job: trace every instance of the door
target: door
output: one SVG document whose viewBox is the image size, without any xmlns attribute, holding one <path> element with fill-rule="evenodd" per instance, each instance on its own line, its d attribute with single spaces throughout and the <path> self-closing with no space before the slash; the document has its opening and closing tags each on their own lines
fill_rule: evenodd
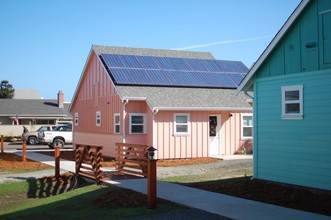
<svg viewBox="0 0 331 220">
<path fill-rule="evenodd" d="M 220 147 L 220 139 L 221 121 L 221 115 L 210 115 L 209 118 L 209 156 L 215 156 L 220 155 L 221 150 Z"/>
</svg>

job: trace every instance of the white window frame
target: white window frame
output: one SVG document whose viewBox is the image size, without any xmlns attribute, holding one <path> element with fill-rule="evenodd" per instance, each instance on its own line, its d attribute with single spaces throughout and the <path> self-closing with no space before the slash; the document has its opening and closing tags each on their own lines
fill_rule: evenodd
<svg viewBox="0 0 331 220">
<path fill-rule="evenodd" d="M 96 111 L 96 126 L 101 126 L 101 111 Z"/>
<path fill-rule="evenodd" d="M 120 117 L 120 113 L 114 113 L 114 134 L 120 134 L 120 122 L 121 118 Z M 116 118 L 117 116 L 119 120 L 118 119 L 118 123 L 116 123 Z M 116 132 L 116 129 L 117 125 L 119 129 L 118 128 L 118 132 Z"/>
<path fill-rule="evenodd" d="M 130 113 L 129 116 L 129 134 L 146 134 L 147 132 L 147 124 L 146 117 L 147 119 L 147 114 L 143 113 Z M 132 130 L 132 126 L 134 126 L 135 125 L 142 125 L 143 127 L 143 132 L 141 133 L 133 133 Z M 132 123 L 132 117 L 134 116 L 142 116 L 143 118 L 143 123 Z"/>
<path fill-rule="evenodd" d="M 282 93 L 282 116 L 281 114 L 282 119 L 303 119 L 303 85 L 293 85 L 291 86 L 285 86 L 281 87 Z M 286 100 L 285 94 L 289 91 L 298 91 L 299 93 L 299 99 L 297 100 Z M 286 105 L 289 104 L 299 104 L 299 112 L 297 113 L 290 113 L 286 112 Z"/>
<path fill-rule="evenodd" d="M 74 115 L 74 125 L 77 126 L 79 125 L 79 116 L 78 112 L 75 112 Z"/>
<path fill-rule="evenodd" d="M 188 113 L 175 113 L 174 116 L 174 133 L 176 136 L 181 135 L 189 135 L 190 133 L 190 114 Z M 179 116 L 186 116 L 187 118 L 187 123 L 177 123 L 176 121 L 176 117 Z M 177 132 L 177 125 L 186 125 L 187 127 L 187 132 Z"/>
<path fill-rule="evenodd" d="M 253 114 L 249 113 L 243 113 L 245 114 L 241 114 L 241 139 L 245 140 L 246 139 L 252 139 L 253 137 Z M 252 124 L 251 126 L 247 125 L 249 126 L 244 126 L 244 117 L 247 116 L 251 116 L 252 118 Z M 244 128 L 251 128 L 252 130 L 252 136 L 244 136 Z"/>
</svg>

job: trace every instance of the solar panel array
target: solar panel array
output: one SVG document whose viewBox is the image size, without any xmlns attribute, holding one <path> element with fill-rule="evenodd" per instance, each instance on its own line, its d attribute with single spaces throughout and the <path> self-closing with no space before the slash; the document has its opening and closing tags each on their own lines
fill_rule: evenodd
<svg viewBox="0 0 331 220">
<path fill-rule="evenodd" d="M 111 77 L 116 85 L 130 85 L 153 86 L 171 86 L 194 87 L 223 88 L 236 88 L 244 77 L 248 70 L 248 69 L 242 62 L 236 61 L 229 61 L 213 60 L 189 58 L 160 57 L 154 56 L 122 55 L 123 54 L 101 54 L 100 57 L 107 69 Z"/>
</svg>

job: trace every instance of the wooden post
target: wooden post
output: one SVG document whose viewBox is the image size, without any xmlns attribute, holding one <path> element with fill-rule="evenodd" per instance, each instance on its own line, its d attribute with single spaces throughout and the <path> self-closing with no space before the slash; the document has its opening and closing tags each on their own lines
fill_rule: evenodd
<svg viewBox="0 0 331 220">
<path fill-rule="evenodd" d="M 157 160 L 152 159 L 148 159 L 147 175 L 148 187 L 148 208 L 153 209 L 157 208 L 156 207 L 156 197 L 157 193 L 156 174 L 156 164 Z"/>
<path fill-rule="evenodd" d="M 23 141 L 22 144 L 22 162 L 26 162 L 26 141 Z"/>
<path fill-rule="evenodd" d="M 1 137 L 1 153 L 4 153 L 4 139 L 2 134 Z"/>
<path fill-rule="evenodd" d="M 57 180 L 60 178 L 60 148 L 57 144 L 55 147 L 55 176 Z"/>
</svg>

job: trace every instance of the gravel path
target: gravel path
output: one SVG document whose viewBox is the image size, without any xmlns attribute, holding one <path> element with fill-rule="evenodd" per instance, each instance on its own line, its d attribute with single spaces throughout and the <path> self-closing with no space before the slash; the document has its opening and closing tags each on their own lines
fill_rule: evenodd
<svg viewBox="0 0 331 220">
<path fill-rule="evenodd" d="M 175 167 L 157 167 L 157 178 L 163 178 L 175 176 L 195 175 L 208 174 L 218 174 L 223 171 L 226 171 L 230 169 L 239 169 L 245 167 L 252 167 L 253 163 L 252 159 L 242 159 L 238 160 L 222 160 L 218 162 L 214 163 L 194 165 L 181 166 Z M 26 180 L 32 178 L 41 178 L 41 177 L 54 175 L 54 168 L 49 170 L 45 170 L 28 173 L 21 173 L 17 174 L 13 173 L 0 173 L 0 183 L 12 181 L 19 181 Z M 61 173 L 65 173 L 65 170 L 61 170 Z"/>
<path fill-rule="evenodd" d="M 239 169 L 245 167 L 252 167 L 253 163 L 252 159 L 242 159 L 238 160 L 222 160 L 218 162 L 206 164 L 192 165 L 173 167 L 157 167 L 157 177 L 162 178 L 174 176 L 180 176 L 191 175 L 221 173 L 219 172 L 235 169 Z M 210 213 L 205 211 L 192 208 L 192 209 L 185 210 L 167 213 L 163 213 L 158 215 L 152 216 L 133 217 L 132 220 L 144 220 L 142 219 L 151 220 L 183 220 L 198 219 L 221 220 L 228 220 L 229 218 Z M 12 181 L 23 181 L 32 178 L 41 178 L 41 177 L 54 175 L 54 169 L 49 169 L 51 170 L 35 171 L 37 172 L 16 174 L 10 173 L 0 173 L 0 183 Z M 61 173 L 65 173 L 65 170 L 61 170 Z"/>
<path fill-rule="evenodd" d="M 158 178 L 162 178 L 174 176 L 195 175 L 205 174 L 209 174 L 218 173 L 225 170 L 232 169 L 239 169 L 245 167 L 252 167 L 253 165 L 253 160 L 251 159 L 243 159 L 239 160 L 222 160 L 218 162 L 214 163 L 205 164 L 193 165 L 174 167 L 157 167 L 157 176 Z"/>
<path fill-rule="evenodd" d="M 0 171 L 0 183 L 12 182 L 21 181 L 25 181 L 29 179 L 42 178 L 42 177 L 55 175 L 55 170 L 53 169 L 47 169 L 49 170 L 44 170 L 32 172 L 24 173 L 1 173 Z M 60 170 L 60 173 L 64 173 L 68 171 L 62 170 Z"/>
</svg>

